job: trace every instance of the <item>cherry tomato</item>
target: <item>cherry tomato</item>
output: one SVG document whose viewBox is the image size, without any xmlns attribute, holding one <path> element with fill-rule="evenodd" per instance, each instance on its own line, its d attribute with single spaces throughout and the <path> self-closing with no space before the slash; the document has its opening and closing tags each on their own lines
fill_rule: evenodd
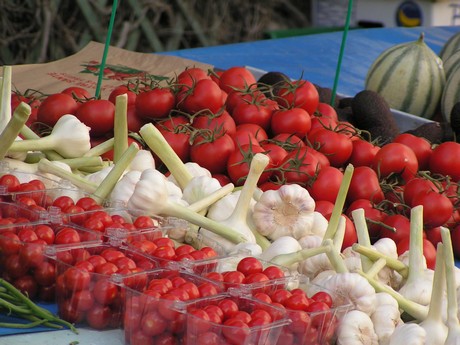
<svg viewBox="0 0 460 345">
<path fill-rule="evenodd" d="M 238 262 L 236 270 L 242 273 L 246 276 L 250 274 L 257 273 L 261 273 L 263 270 L 263 266 L 261 262 L 261 261 L 254 257 L 245 257 Z"/>
<path fill-rule="evenodd" d="M 91 309 L 86 312 L 86 320 L 89 326 L 94 329 L 98 330 L 102 330 L 108 327 L 111 320 L 112 314 L 111 309 L 107 306 L 94 305 Z"/>
</svg>

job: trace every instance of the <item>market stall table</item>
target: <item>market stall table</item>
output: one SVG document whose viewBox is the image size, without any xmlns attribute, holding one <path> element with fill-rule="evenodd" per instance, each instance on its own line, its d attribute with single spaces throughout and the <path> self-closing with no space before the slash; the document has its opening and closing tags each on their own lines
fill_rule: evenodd
<svg viewBox="0 0 460 345">
<path fill-rule="evenodd" d="M 342 36 L 341 32 L 319 34 L 278 39 L 270 39 L 258 41 L 192 49 L 161 53 L 167 55 L 173 55 L 211 64 L 219 68 L 228 68 L 234 66 L 249 66 L 265 71 L 277 71 L 282 72 L 292 78 L 304 78 L 323 87 L 333 87 L 334 78 Z M 361 29 L 351 30 L 348 34 L 348 39 L 337 91 L 343 95 L 353 95 L 362 90 L 364 86 L 364 80 L 368 69 L 375 58 L 385 49 L 395 44 L 416 40 L 424 31 L 426 43 L 438 54 L 442 46 L 451 36 L 460 31 L 460 26 L 449 27 L 386 28 L 372 29 Z M 107 344 L 114 345 L 123 344 L 122 333 L 116 330 L 100 332 L 84 329 L 77 335 L 68 330 L 54 331 L 50 332 L 43 328 L 24 330 L 19 329 L 13 330 L 0 328 L 0 345 L 52 344 L 68 344 L 75 342 L 86 345 L 95 344 L 102 345 Z M 55 310 L 55 305 L 49 305 L 50 310 Z"/>
</svg>

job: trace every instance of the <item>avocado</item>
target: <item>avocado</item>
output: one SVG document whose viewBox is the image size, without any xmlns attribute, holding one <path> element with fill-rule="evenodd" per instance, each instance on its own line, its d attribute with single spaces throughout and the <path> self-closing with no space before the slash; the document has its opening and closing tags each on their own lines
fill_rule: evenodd
<svg viewBox="0 0 460 345">
<path fill-rule="evenodd" d="M 358 128 L 369 132 L 372 139 L 380 138 L 379 142 L 391 142 L 400 132 L 399 128 L 388 103 L 383 97 L 376 92 L 369 90 L 364 90 L 357 93 L 353 98 L 351 102 L 352 114 L 351 123 Z"/>
<path fill-rule="evenodd" d="M 260 90 L 262 90 L 266 97 L 271 98 L 277 93 L 277 89 L 287 81 L 290 81 L 290 78 L 282 72 L 271 71 L 266 73 L 259 78 L 257 82 L 257 85 Z"/>
<path fill-rule="evenodd" d="M 454 141 L 454 133 L 451 127 L 451 125 L 446 122 L 430 122 L 421 125 L 414 129 L 405 132 L 412 134 L 416 136 L 425 138 L 427 140 L 432 144 L 439 144 L 446 141 Z"/>
</svg>

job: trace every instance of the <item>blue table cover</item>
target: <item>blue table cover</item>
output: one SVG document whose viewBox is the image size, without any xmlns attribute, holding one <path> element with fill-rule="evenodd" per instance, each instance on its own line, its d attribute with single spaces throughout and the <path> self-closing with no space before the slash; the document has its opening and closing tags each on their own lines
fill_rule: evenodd
<svg viewBox="0 0 460 345">
<path fill-rule="evenodd" d="M 216 67 L 225 69 L 234 66 L 249 66 L 268 71 L 277 71 L 282 72 L 295 79 L 302 77 L 323 87 L 333 87 L 338 59 L 342 38 L 342 31 L 336 32 L 257 41 L 165 52 L 160 54 L 177 56 L 211 64 Z M 426 44 L 438 54 L 447 40 L 456 33 L 460 31 L 460 26 L 444 27 L 388 28 L 354 29 L 348 33 L 337 92 L 344 95 L 354 95 L 363 89 L 365 77 L 369 68 L 378 55 L 386 49 L 396 44 L 417 40 L 423 31 Z"/>
</svg>

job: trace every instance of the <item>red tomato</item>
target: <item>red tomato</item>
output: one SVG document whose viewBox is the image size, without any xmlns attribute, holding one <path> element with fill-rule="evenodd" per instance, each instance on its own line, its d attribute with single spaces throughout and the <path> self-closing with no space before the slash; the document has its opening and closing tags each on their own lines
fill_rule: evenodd
<svg viewBox="0 0 460 345">
<path fill-rule="evenodd" d="M 436 247 L 438 243 L 442 242 L 441 231 L 441 227 L 433 227 L 435 228 L 425 229 L 425 230 L 426 239 L 428 240 Z"/>
<path fill-rule="evenodd" d="M 332 118 L 328 117 L 312 116 L 311 119 L 311 131 L 321 128 L 327 128 L 331 130 L 332 130 L 336 129 L 338 125 L 338 121 Z"/>
<path fill-rule="evenodd" d="M 129 86 L 125 85 L 121 85 L 116 87 L 110 92 L 108 99 L 110 101 L 114 104 L 116 104 L 116 100 L 117 96 L 125 94 L 127 95 L 127 101 L 128 107 L 130 106 L 134 106 L 135 104 L 137 95 L 136 94 Z"/>
<path fill-rule="evenodd" d="M 423 207 L 423 225 L 429 228 L 445 225 L 444 224 L 448 221 L 452 215 L 453 211 L 453 206 L 448 197 L 436 191 L 419 192 L 412 200 L 413 206 L 422 205 Z"/>
<path fill-rule="evenodd" d="M 419 165 L 419 170 L 428 170 L 429 166 L 429 163 L 432 152 L 431 144 L 425 138 L 416 136 L 412 134 L 408 133 L 401 133 L 393 139 L 393 142 L 401 143 L 408 146 L 413 150 L 417 158 Z"/>
<path fill-rule="evenodd" d="M 265 152 L 263 148 L 259 146 L 254 146 L 247 144 L 235 149 L 230 155 L 227 162 L 227 168 L 226 166 L 227 173 L 231 180 L 235 185 L 240 186 L 244 184 L 245 179 L 249 173 L 250 167 L 250 163 L 253 157 L 257 153 L 263 153 Z M 268 180 L 272 173 L 268 171 L 261 174 L 258 183 L 260 184 Z M 265 170 L 269 169 L 273 165 L 270 161 L 265 169 Z"/>
<path fill-rule="evenodd" d="M 152 89 L 139 93 L 136 98 L 135 103 L 136 115 L 142 119 L 149 120 L 167 117 L 172 109 L 174 108 L 176 100 L 173 91 L 169 88 L 161 88 L 157 87 L 157 88 Z"/>
<path fill-rule="evenodd" d="M 318 292 L 317 292 L 310 298 L 314 300 L 314 301 L 321 302 L 325 303 L 331 309 L 333 302 L 332 298 L 330 294 L 324 291 L 320 291 Z"/>
<path fill-rule="evenodd" d="M 373 203 L 368 199 L 357 199 L 351 203 L 348 207 L 346 212 L 347 216 L 353 219 L 352 215 L 352 211 L 363 208 L 365 216 L 367 220 L 367 224 L 369 235 L 372 239 L 376 239 L 379 237 L 380 225 L 384 218 L 385 214 L 381 209 L 375 208 Z"/>
<path fill-rule="evenodd" d="M 347 201 L 352 202 L 359 199 L 367 199 L 375 203 L 378 203 L 384 199 L 384 195 L 381 187 L 379 181 L 377 174 L 373 169 L 367 166 L 361 166 L 355 168 L 351 179 L 349 188 L 347 196 Z"/>
<path fill-rule="evenodd" d="M 64 227 L 58 231 L 55 237 L 55 244 L 64 244 L 79 243 L 80 241 L 80 236 L 78 232 L 74 228 L 68 227 Z"/>
<path fill-rule="evenodd" d="M 216 83 L 210 79 L 201 79 L 194 84 L 190 90 L 182 91 L 178 96 L 178 106 L 185 111 L 193 114 L 202 110 L 208 110 L 212 113 L 217 113 L 224 105 L 222 98 L 222 91 Z"/>
<path fill-rule="evenodd" d="M 405 145 L 400 143 L 388 143 L 379 150 L 375 156 L 371 167 L 376 171 L 380 178 L 388 177 L 391 174 L 396 174 L 402 177 L 402 179 L 406 182 L 413 178 L 418 171 L 419 167 L 416 155 L 412 149 Z"/>
<path fill-rule="evenodd" d="M 230 91 L 226 100 L 225 105 L 228 112 L 232 113 L 236 106 L 241 103 L 258 103 L 265 102 L 267 99 L 263 93 L 256 89 L 255 90 L 253 86 L 249 86 L 244 89 L 235 89 Z"/>
<path fill-rule="evenodd" d="M 261 262 L 257 258 L 253 257 L 247 257 L 240 260 L 237 266 L 237 270 L 242 273 L 246 276 L 250 274 L 257 273 L 261 273 L 263 270 L 263 266 Z"/>
<path fill-rule="evenodd" d="M 12 174 L 5 174 L 0 177 L 0 186 L 6 188 L 6 192 L 14 192 L 18 190 L 21 184 L 20 180 L 14 175 Z"/>
<path fill-rule="evenodd" d="M 288 153 L 288 154 L 279 166 L 279 171 L 274 172 L 280 179 L 286 183 L 297 183 L 303 185 L 305 185 L 316 175 L 319 162 L 315 155 L 311 153 L 312 149 L 306 147 L 302 147 Z"/>
<path fill-rule="evenodd" d="M 61 93 L 57 93 L 49 96 L 42 101 L 38 109 L 37 116 L 37 121 L 45 124 L 51 127 L 55 125 L 59 118 L 66 114 L 75 114 L 78 107 L 77 103 L 71 95 Z"/>
<path fill-rule="evenodd" d="M 343 177 L 343 173 L 337 168 L 330 166 L 321 169 L 317 175 L 314 179 L 311 185 L 307 188 L 311 195 L 315 201 L 326 200 L 335 203 L 340 187 Z"/>
<path fill-rule="evenodd" d="M 261 147 L 265 150 L 266 154 L 270 157 L 271 162 L 274 167 L 278 167 L 287 155 L 289 153 L 283 147 L 275 143 L 269 142 L 262 142 Z"/>
<path fill-rule="evenodd" d="M 428 240 L 424 238 L 423 241 L 423 254 L 426 260 L 427 266 L 428 268 L 433 269 L 435 268 L 436 258 L 436 247 Z M 397 249 L 398 255 L 402 255 L 404 253 L 408 250 L 409 250 L 410 244 L 410 239 L 411 238 L 407 237 L 397 243 Z"/>
<path fill-rule="evenodd" d="M 113 130 L 114 123 L 115 105 L 111 102 L 107 100 L 98 99 L 94 99 L 85 102 L 76 110 L 75 116 L 82 122 L 92 129 L 90 131 L 91 136 L 97 137 L 105 135 Z"/>
<path fill-rule="evenodd" d="M 460 163 L 458 159 L 460 155 L 460 144 L 455 142 L 449 141 L 440 144 L 434 148 L 430 158 L 429 164 L 429 168 L 431 172 L 451 176 L 454 181 L 460 180 Z"/>
<path fill-rule="evenodd" d="M 230 115 L 227 111 L 223 111 L 218 114 L 206 114 L 197 116 L 193 118 L 192 126 L 197 129 L 208 129 L 213 131 L 217 133 L 224 133 L 233 136 L 236 132 L 236 125 L 235 120 Z"/>
<path fill-rule="evenodd" d="M 416 195 L 422 192 L 434 191 L 438 191 L 438 189 L 434 183 L 430 180 L 426 178 L 421 177 L 417 177 L 412 179 L 404 185 L 403 194 L 404 202 L 411 207 L 414 206 L 413 201 Z"/>
<path fill-rule="evenodd" d="M 234 66 L 224 71 L 220 76 L 219 81 L 219 85 L 221 89 L 228 93 L 235 89 L 240 90 L 244 89 L 247 87 L 256 83 L 256 80 L 254 76 L 251 71 L 244 67 Z"/>
<path fill-rule="evenodd" d="M 109 325 L 112 315 L 111 309 L 107 306 L 103 306 L 95 305 L 86 313 L 86 320 L 89 326 L 94 329 L 99 330 L 106 329 Z"/>
<path fill-rule="evenodd" d="M 270 139 L 271 141 L 280 145 L 288 151 L 292 151 L 302 147 L 305 147 L 306 145 L 301 138 L 293 134 L 286 133 L 282 133 L 274 136 Z"/>
<path fill-rule="evenodd" d="M 239 131 L 246 130 L 254 134 L 254 136 L 257 140 L 259 143 L 264 141 L 268 139 L 268 135 L 266 131 L 260 126 L 256 124 L 252 123 L 246 123 L 242 124 L 239 124 L 235 129 Z"/>
<path fill-rule="evenodd" d="M 183 162 L 188 162 L 190 159 L 190 153 L 191 147 L 190 140 L 190 136 L 187 130 L 183 130 L 180 128 L 175 129 L 171 129 L 157 125 L 160 132 L 173 150 L 179 157 Z M 155 155 L 154 156 L 159 162 L 159 158 Z"/>
<path fill-rule="evenodd" d="M 331 166 L 338 167 L 342 167 L 350 159 L 353 149 L 352 140 L 345 134 L 324 128 L 322 128 L 310 132 L 307 138 L 314 148 L 325 155 L 329 160 Z"/>
<path fill-rule="evenodd" d="M 81 87 L 73 86 L 71 87 L 69 87 L 61 91 L 61 93 L 70 95 L 71 96 L 76 100 L 80 100 L 84 101 L 90 98 L 91 98 L 91 94 L 85 89 Z"/>
<path fill-rule="evenodd" d="M 375 145 L 368 141 L 361 139 L 352 141 L 353 150 L 349 160 L 349 163 L 355 167 L 364 166 L 371 166 L 375 156 L 381 147 Z"/>
<path fill-rule="evenodd" d="M 270 107 L 263 104 L 257 104 L 251 103 L 241 102 L 234 108 L 232 114 L 231 114 L 237 125 L 244 124 L 254 124 L 258 125 L 264 129 L 265 131 L 269 129 L 272 117 L 273 109 Z"/>
<path fill-rule="evenodd" d="M 280 105 L 286 108 L 293 107 L 291 106 L 299 107 L 304 109 L 311 115 L 313 115 L 317 108 L 319 103 L 319 94 L 315 86 L 310 82 L 306 80 L 296 80 L 298 81 L 288 82 L 277 90 L 277 100 Z"/>
<path fill-rule="evenodd" d="M 288 109 L 283 109 L 275 111 L 272 116 L 270 126 L 271 130 L 274 135 L 278 134 L 285 133 L 293 134 L 301 138 L 305 137 L 306 134 L 310 131 L 311 127 L 311 118 L 309 113 L 305 110 L 301 108 L 295 107 Z"/>
<path fill-rule="evenodd" d="M 327 103 L 321 102 L 319 102 L 314 115 L 319 117 L 323 117 L 330 118 L 336 121 L 338 121 L 338 116 L 336 111 L 334 107 Z"/>
<path fill-rule="evenodd" d="M 232 137 L 233 140 L 235 144 L 235 148 L 242 147 L 243 145 L 247 145 L 249 144 L 253 146 L 260 146 L 259 140 L 258 140 L 256 136 L 252 131 L 245 128 L 240 128 L 241 124 L 239 127 L 238 125 L 235 133 Z"/>
<path fill-rule="evenodd" d="M 235 145 L 233 139 L 227 134 L 223 134 L 212 137 L 198 136 L 194 141 L 191 147 L 190 153 L 190 157 L 192 161 L 209 170 L 213 174 L 226 172 L 227 166 L 227 162 L 232 154 L 235 150 Z"/>
<path fill-rule="evenodd" d="M 197 81 L 204 79 L 211 79 L 207 72 L 207 71 L 197 67 L 191 67 L 193 68 L 188 68 L 183 71 L 178 75 L 177 80 L 178 85 L 183 89 L 183 85 L 184 86 L 192 87 Z"/>
<path fill-rule="evenodd" d="M 380 228 L 380 237 L 384 237 L 392 239 L 397 243 L 403 239 L 410 237 L 410 220 L 406 216 L 398 214 L 392 214 L 386 216 L 383 220 L 383 224 Z M 392 227 L 395 231 L 391 230 Z"/>
</svg>

